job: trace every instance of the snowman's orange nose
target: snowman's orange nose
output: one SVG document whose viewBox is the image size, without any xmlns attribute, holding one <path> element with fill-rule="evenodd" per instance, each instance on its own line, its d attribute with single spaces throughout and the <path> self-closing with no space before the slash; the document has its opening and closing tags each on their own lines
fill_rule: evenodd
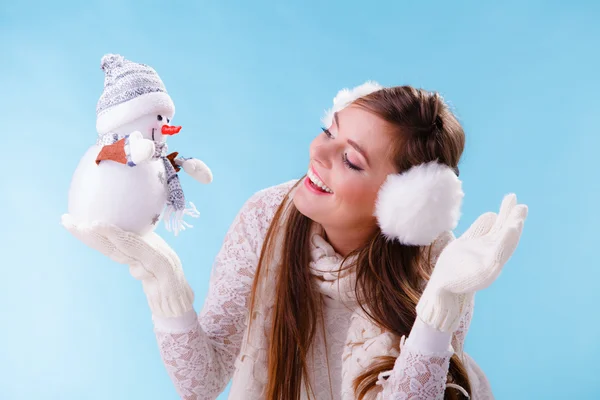
<svg viewBox="0 0 600 400">
<path fill-rule="evenodd" d="M 180 131 L 182 127 L 180 126 L 175 126 L 163 125 L 161 131 L 162 134 L 167 135 L 174 135 L 180 132 Z"/>
</svg>

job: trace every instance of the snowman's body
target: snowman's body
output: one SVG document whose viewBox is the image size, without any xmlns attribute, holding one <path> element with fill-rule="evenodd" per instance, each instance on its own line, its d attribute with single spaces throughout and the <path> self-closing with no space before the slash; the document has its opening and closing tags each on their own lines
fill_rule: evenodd
<svg viewBox="0 0 600 400">
<path fill-rule="evenodd" d="M 92 222 L 100 221 L 118 226 L 124 230 L 142 235 L 154 230 L 158 224 L 159 218 L 166 205 L 168 191 L 165 174 L 165 168 L 163 160 L 157 157 L 134 167 L 109 160 L 96 163 L 97 157 L 103 146 L 97 145 L 91 146 L 81 159 L 73 176 L 69 193 L 68 205 L 69 213 L 79 221 Z"/>
<path fill-rule="evenodd" d="M 97 143 L 89 148 L 80 161 L 73 176 L 69 193 L 68 206 L 70 217 L 80 224 L 108 223 L 130 232 L 143 235 L 153 231 L 162 219 L 167 230 L 173 230 L 175 234 L 191 225 L 182 220 L 185 215 L 195 217 L 199 215 L 192 202 L 187 208 L 177 172 L 182 168 L 201 182 L 208 183 L 213 179 L 210 169 L 198 159 L 176 158 L 177 153 L 167 154 L 166 138 L 179 132 L 181 128 L 169 125 L 175 113 L 175 106 L 159 76 L 154 69 L 147 65 L 132 62 L 119 55 L 107 54 L 101 59 L 101 67 L 105 74 L 105 86 L 97 105 L 96 129 L 99 136 Z"/>
</svg>

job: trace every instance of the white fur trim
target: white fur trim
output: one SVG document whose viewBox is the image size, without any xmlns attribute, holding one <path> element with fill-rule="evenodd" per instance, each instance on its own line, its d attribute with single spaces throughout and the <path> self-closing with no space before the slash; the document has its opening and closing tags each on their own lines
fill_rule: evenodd
<svg viewBox="0 0 600 400">
<path fill-rule="evenodd" d="M 357 86 L 352 89 L 345 88 L 339 91 L 333 100 L 333 107 L 327 111 L 322 119 L 323 127 L 329 128 L 333 121 L 333 114 L 340 111 L 357 99 L 384 88 L 376 82 L 372 81 L 367 81 L 361 85 Z"/>
<path fill-rule="evenodd" d="M 175 112 L 175 106 L 171 98 L 167 93 L 161 92 L 154 92 L 139 96 L 125 102 L 106 109 L 97 116 L 96 129 L 99 134 L 107 133 L 116 128 L 133 121 L 145 115 L 153 113 L 164 113 L 174 116 Z"/>
<path fill-rule="evenodd" d="M 401 174 L 390 174 L 380 189 L 376 205 L 375 214 L 383 234 L 390 239 L 398 239 L 402 244 L 423 246 L 431 244 L 442 232 L 453 230 L 458 223 L 461 213 L 460 209 L 464 195 L 461 182 L 453 171 L 449 167 L 438 162 L 434 161 L 416 166 Z"/>
</svg>

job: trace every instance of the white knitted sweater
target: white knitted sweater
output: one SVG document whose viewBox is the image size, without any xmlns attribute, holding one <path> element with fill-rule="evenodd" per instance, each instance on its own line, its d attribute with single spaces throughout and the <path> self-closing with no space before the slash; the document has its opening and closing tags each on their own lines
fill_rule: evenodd
<svg viewBox="0 0 600 400">
<path fill-rule="evenodd" d="M 250 198 L 242 208 L 228 232 L 214 265 L 208 294 L 199 316 L 193 310 L 180 318 L 168 319 L 154 317 L 155 329 L 162 359 L 180 397 L 186 400 L 216 399 L 234 374 L 237 358 L 245 355 L 239 353 L 247 324 L 249 299 L 261 249 L 267 230 L 277 208 L 294 182 L 292 181 L 260 191 Z M 440 351 L 439 335 L 426 328 L 414 329 L 403 347 L 392 374 L 385 383 L 394 400 L 406 399 L 425 400 L 443 399 L 444 390 L 456 390 L 446 388 L 446 379 L 450 359 L 454 350 L 461 358 L 468 369 L 474 400 L 493 399 L 488 381 L 478 366 L 463 350 L 463 344 L 471 319 L 471 309 L 463 318 L 458 329 L 451 337 L 452 348 Z M 317 336 L 310 359 L 311 386 L 318 400 L 340 400 L 342 390 L 342 356 L 352 311 L 336 300 L 325 298 L 323 314 L 325 337 Z"/>
</svg>

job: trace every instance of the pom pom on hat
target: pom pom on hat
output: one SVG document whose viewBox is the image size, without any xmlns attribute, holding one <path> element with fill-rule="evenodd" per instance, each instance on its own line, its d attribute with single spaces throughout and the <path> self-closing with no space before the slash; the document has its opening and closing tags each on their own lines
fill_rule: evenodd
<svg viewBox="0 0 600 400">
<path fill-rule="evenodd" d="M 451 168 L 435 161 L 418 165 L 403 173 L 389 175 L 380 189 L 376 205 L 375 215 L 382 232 L 389 239 L 395 239 L 404 244 L 419 246 L 425 246 L 430 244 L 443 232 L 455 229 L 461 214 L 461 206 L 464 195 L 461 182 Z"/>
<path fill-rule="evenodd" d="M 101 62 L 101 69 L 106 72 L 107 72 L 113 69 L 113 68 L 122 66 L 122 65 L 124 61 L 125 60 L 123 56 L 116 54 L 107 54 L 102 57 Z"/>
</svg>

